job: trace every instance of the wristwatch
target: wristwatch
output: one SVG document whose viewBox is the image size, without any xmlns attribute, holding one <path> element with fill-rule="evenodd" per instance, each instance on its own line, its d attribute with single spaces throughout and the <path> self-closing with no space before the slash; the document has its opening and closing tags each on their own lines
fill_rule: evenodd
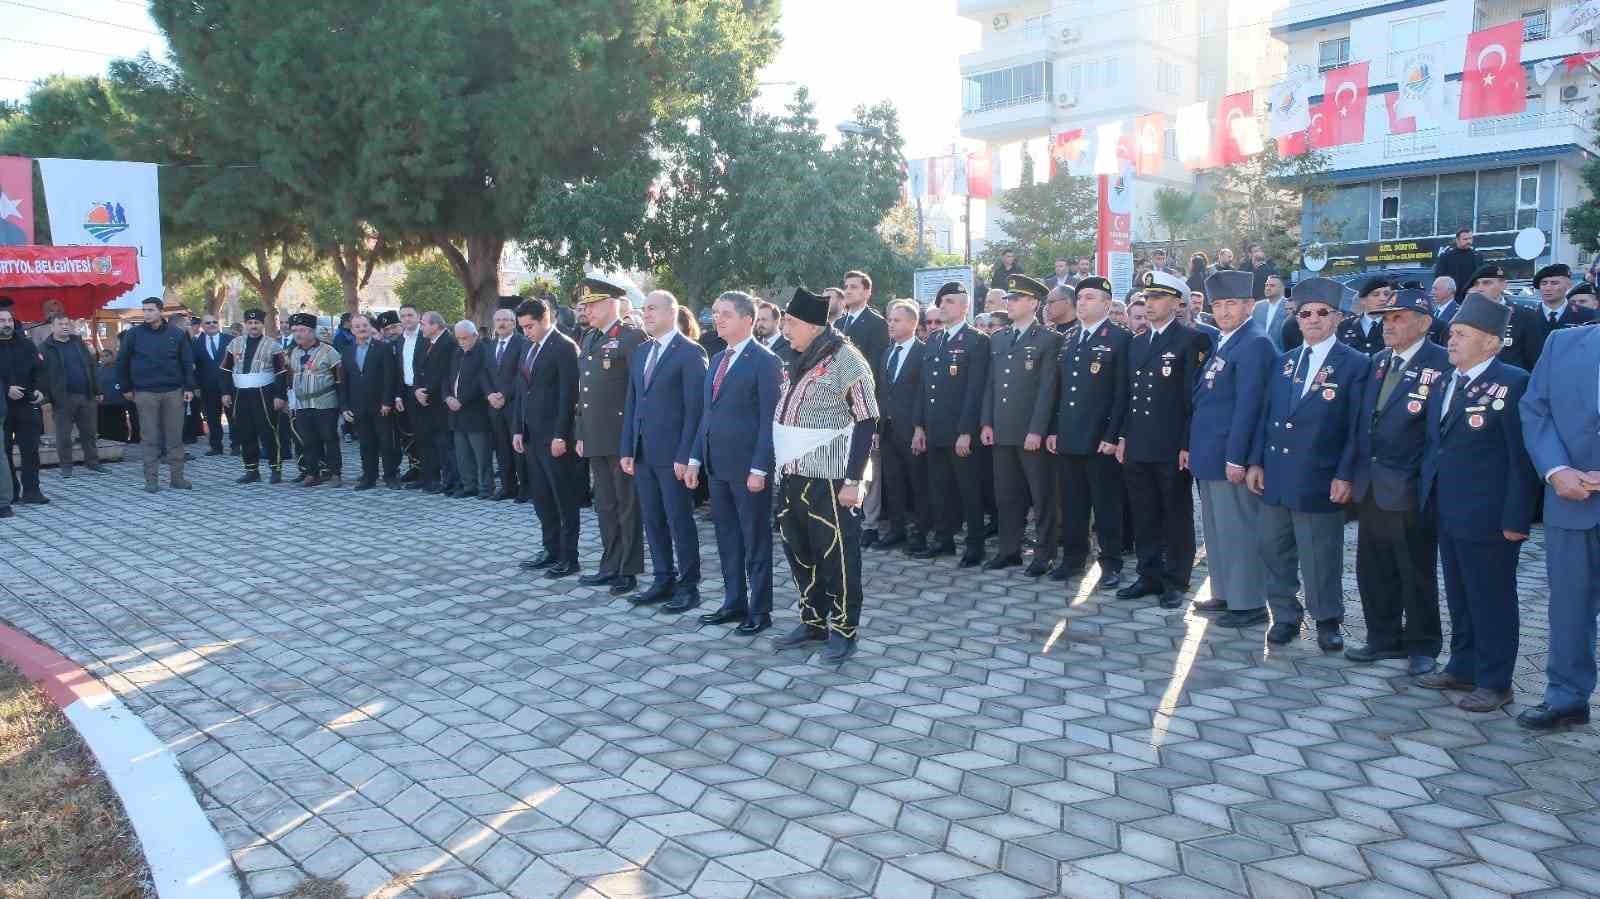
<svg viewBox="0 0 1600 899">
<path fill-rule="evenodd" d="M 850 479 L 845 479 L 843 482 L 845 486 L 859 486 L 859 481 Z"/>
</svg>

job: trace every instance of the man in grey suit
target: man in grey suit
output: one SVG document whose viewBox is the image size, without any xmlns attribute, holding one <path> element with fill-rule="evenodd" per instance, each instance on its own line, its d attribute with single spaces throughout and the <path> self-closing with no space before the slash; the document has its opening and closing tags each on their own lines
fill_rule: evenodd
<svg viewBox="0 0 1600 899">
<path fill-rule="evenodd" d="M 980 443 L 993 448 L 994 483 L 999 532 L 997 556 L 985 564 L 985 570 L 999 570 L 1020 564 L 1023 529 L 1030 503 L 1038 522 L 1037 549 L 1026 573 L 1034 578 L 1048 572 L 1058 538 L 1059 511 L 1055 501 L 1054 460 L 1045 452 L 1044 438 L 1050 431 L 1058 377 L 1057 362 L 1062 347 L 1062 336 L 1035 321 L 1037 312 L 1048 291 L 1043 284 L 1025 274 L 1008 277 L 1006 301 L 1011 326 L 992 334 L 990 348 L 990 379 L 982 398 Z"/>
<path fill-rule="evenodd" d="M 1261 330 L 1272 342 L 1274 349 L 1281 354 L 1284 350 L 1283 327 L 1291 312 L 1285 297 L 1285 284 L 1282 275 L 1274 272 L 1268 275 L 1263 286 L 1263 298 L 1256 303 L 1252 312 L 1252 317 Z"/>
</svg>

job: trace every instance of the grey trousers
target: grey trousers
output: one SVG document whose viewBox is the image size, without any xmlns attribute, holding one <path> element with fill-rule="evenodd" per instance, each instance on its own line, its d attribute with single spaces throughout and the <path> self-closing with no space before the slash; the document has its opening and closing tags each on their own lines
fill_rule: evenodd
<svg viewBox="0 0 1600 899">
<path fill-rule="evenodd" d="M 1267 605 L 1264 581 L 1265 570 L 1261 550 L 1261 520 L 1262 500 L 1242 484 L 1237 485 L 1224 480 L 1197 480 L 1202 504 L 1202 516 L 1212 597 L 1225 600 L 1230 611 L 1251 611 Z"/>
<path fill-rule="evenodd" d="M 1285 621 L 1298 622 L 1306 612 L 1316 621 L 1344 618 L 1344 599 L 1342 590 L 1344 516 L 1342 512 L 1322 513 L 1294 512 L 1284 507 L 1261 503 L 1261 554 L 1265 570 L 1266 592 L 1274 623 Z M 1297 597 L 1303 573 L 1305 600 L 1303 608 Z"/>
<path fill-rule="evenodd" d="M 98 465 L 97 439 L 98 421 L 98 406 L 92 397 L 70 394 L 53 405 L 53 418 L 59 470 L 64 477 L 70 475 L 73 465 L 73 456 L 71 440 L 73 428 L 76 425 L 84 464 L 88 466 Z"/>
<path fill-rule="evenodd" d="M 164 452 L 169 465 L 171 480 L 183 480 L 185 459 L 182 440 L 185 412 L 181 389 L 162 392 L 135 391 L 134 403 L 139 415 L 144 476 L 147 482 L 158 481 L 161 458 Z"/>
<path fill-rule="evenodd" d="M 463 491 L 489 495 L 494 494 L 494 435 L 491 431 L 473 432 L 454 431 L 453 435 L 455 448 L 455 457 Z"/>
<path fill-rule="evenodd" d="M 601 539 L 602 554 L 597 573 L 603 575 L 639 576 L 643 570 L 643 529 L 633 477 L 622 470 L 619 456 L 594 456 L 587 458 L 593 485 L 593 504 Z"/>
</svg>

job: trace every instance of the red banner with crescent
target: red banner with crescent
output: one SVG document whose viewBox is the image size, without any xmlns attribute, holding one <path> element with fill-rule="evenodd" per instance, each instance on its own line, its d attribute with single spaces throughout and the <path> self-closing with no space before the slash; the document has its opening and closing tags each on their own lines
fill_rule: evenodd
<svg viewBox="0 0 1600 899">
<path fill-rule="evenodd" d="M 1118 296 L 1131 287 L 1132 273 L 1131 237 L 1134 206 L 1134 181 L 1131 167 L 1126 167 L 1120 175 L 1098 175 L 1098 204 L 1096 254 L 1097 260 L 1096 271 L 1111 280 Z"/>
<path fill-rule="evenodd" d="M 34 243 L 34 232 L 32 159 L 23 157 L 0 156 L 0 246 L 25 245 Z"/>
<path fill-rule="evenodd" d="M 1313 145 L 1328 147 L 1363 142 L 1365 135 L 1365 124 L 1368 89 L 1369 63 L 1364 61 L 1329 71 L 1325 77 L 1323 99 L 1319 111 L 1323 116 L 1320 136 L 1323 143 Z M 1313 139 L 1318 137 L 1316 111 L 1313 115 Z"/>
<path fill-rule="evenodd" d="M 1242 119 L 1249 120 L 1253 128 L 1254 108 L 1254 91 L 1244 91 L 1223 97 L 1218 106 L 1214 138 L 1217 143 L 1215 155 L 1219 164 L 1225 166 L 1243 163 L 1252 153 L 1240 144 L 1240 128 L 1236 121 Z"/>
<path fill-rule="evenodd" d="M 1459 117 L 1463 120 L 1520 113 L 1526 106 L 1526 74 L 1521 65 L 1521 53 L 1524 31 L 1522 19 L 1516 19 L 1509 23 L 1469 34 L 1463 67 Z"/>
</svg>

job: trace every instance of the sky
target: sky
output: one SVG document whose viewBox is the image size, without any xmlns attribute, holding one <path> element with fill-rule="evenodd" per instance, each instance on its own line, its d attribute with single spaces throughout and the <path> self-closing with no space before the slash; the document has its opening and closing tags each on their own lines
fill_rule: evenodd
<svg viewBox="0 0 1600 899">
<path fill-rule="evenodd" d="M 908 159 L 946 151 L 957 136 L 960 107 L 958 57 L 978 47 L 979 24 L 955 16 L 955 0 L 786 0 L 781 26 L 785 40 L 778 58 L 763 71 L 762 106 L 780 111 L 793 93 L 794 81 L 809 88 L 821 127 L 830 131 L 859 105 L 892 98 L 899 108 Z M 166 47 L 141 0 L 0 0 L 0 99 L 24 99 L 31 81 L 58 72 L 84 76 L 103 73 L 111 59 L 148 50 L 159 57 Z"/>
</svg>

